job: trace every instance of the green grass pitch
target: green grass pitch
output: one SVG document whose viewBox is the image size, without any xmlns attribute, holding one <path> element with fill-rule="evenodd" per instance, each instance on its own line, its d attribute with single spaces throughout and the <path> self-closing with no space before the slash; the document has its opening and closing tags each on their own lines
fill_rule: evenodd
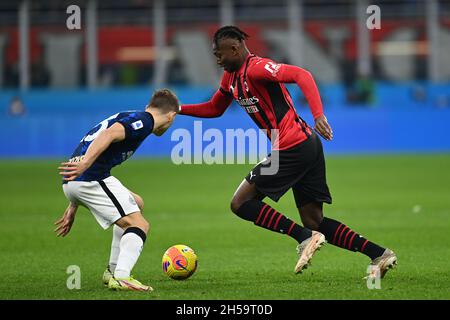
<svg viewBox="0 0 450 320">
<path fill-rule="evenodd" d="M 229 209 L 229 202 L 237 186 L 252 165 L 174 165 L 168 160 L 132 159 L 113 172 L 126 186 L 143 197 L 146 205 L 144 212 L 151 225 L 151 232 L 133 274 L 142 281 L 155 287 L 154 293 L 110 292 L 100 281 L 109 257 L 111 230 L 103 231 L 86 209 L 80 208 L 72 232 L 65 238 L 57 238 L 53 233 L 53 223 L 63 212 L 67 203 L 62 191 L 57 170 L 58 160 L 0 161 L 1 191 L 0 258 L 0 299 L 450 299 L 450 155 L 368 155 L 364 156 L 328 156 L 327 161 L 328 182 L 334 199 L 333 205 L 325 207 L 325 214 L 343 222 L 373 241 L 393 249 L 398 254 L 399 264 L 381 283 L 381 289 L 369 290 L 363 279 L 369 259 L 361 254 L 345 251 L 328 244 L 314 257 L 312 266 L 301 275 L 294 275 L 293 269 L 296 262 L 295 243 L 291 238 L 259 228 L 234 216 Z M 191 278 L 185 281 L 173 281 L 163 274 L 161 264 L 162 253 L 173 244 L 190 245 L 199 255 L 199 268 Z M 70 290 L 66 288 L 67 268 L 72 264 L 81 268 L 81 290 Z M 299 222 L 299 217 L 290 191 L 274 207 Z"/>
</svg>

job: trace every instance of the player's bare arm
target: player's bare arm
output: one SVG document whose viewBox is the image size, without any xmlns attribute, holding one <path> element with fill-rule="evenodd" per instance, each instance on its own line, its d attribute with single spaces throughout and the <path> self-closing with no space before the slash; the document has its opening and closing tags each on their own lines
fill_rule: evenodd
<svg viewBox="0 0 450 320">
<path fill-rule="evenodd" d="M 74 203 L 75 202 L 70 202 L 64 213 L 62 217 L 53 224 L 56 225 L 55 231 L 58 237 L 60 236 L 65 237 L 70 231 L 73 224 L 78 207 L 78 204 Z"/>
<path fill-rule="evenodd" d="M 101 132 L 98 136 L 89 147 L 86 153 L 82 159 L 78 162 L 63 162 L 58 169 L 60 170 L 59 174 L 63 176 L 65 181 L 71 181 L 75 179 L 80 176 L 83 172 L 91 166 L 101 153 L 105 151 L 112 143 L 121 141 L 125 139 L 125 129 L 121 123 L 115 123 L 109 128 Z"/>
</svg>

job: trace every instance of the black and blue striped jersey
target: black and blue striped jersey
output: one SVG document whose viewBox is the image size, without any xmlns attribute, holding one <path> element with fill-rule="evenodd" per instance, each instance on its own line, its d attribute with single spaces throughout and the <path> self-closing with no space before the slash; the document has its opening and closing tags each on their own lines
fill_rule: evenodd
<svg viewBox="0 0 450 320">
<path fill-rule="evenodd" d="M 125 129 L 125 139 L 121 141 L 112 143 L 95 161 L 83 174 L 75 179 L 75 181 L 93 181 L 105 179 L 110 176 L 110 172 L 112 168 L 120 164 L 132 156 L 135 151 L 139 147 L 146 137 L 152 133 L 154 125 L 154 119 L 150 113 L 143 111 L 126 111 L 115 114 L 104 120 L 91 129 L 82 139 L 70 158 L 69 162 L 81 161 L 87 150 L 90 145 L 102 131 L 110 127 L 115 123 L 121 123 Z"/>
</svg>

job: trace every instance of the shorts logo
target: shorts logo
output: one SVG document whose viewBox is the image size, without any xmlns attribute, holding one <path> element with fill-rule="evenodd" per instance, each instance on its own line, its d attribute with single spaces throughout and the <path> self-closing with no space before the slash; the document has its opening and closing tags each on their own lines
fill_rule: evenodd
<svg viewBox="0 0 450 320">
<path fill-rule="evenodd" d="M 129 201 L 132 205 L 136 205 L 136 202 L 133 196 L 131 195 L 130 194 Z"/>
<path fill-rule="evenodd" d="M 142 128 L 143 126 L 143 124 L 141 120 L 137 121 L 131 124 L 131 125 L 134 130 L 138 130 Z"/>
<path fill-rule="evenodd" d="M 250 173 L 250 179 L 251 181 L 253 177 L 256 177 L 256 175 L 255 173 L 254 175 L 252 170 Z"/>
</svg>

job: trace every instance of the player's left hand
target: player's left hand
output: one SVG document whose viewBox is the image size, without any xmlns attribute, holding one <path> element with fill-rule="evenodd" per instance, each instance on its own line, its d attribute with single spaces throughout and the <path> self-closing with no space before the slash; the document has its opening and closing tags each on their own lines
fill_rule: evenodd
<svg viewBox="0 0 450 320">
<path fill-rule="evenodd" d="M 58 166 L 59 174 L 65 177 L 62 179 L 66 181 L 71 181 L 75 179 L 81 175 L 89 166 L 84 160 L 77 162 L 63 162 L 59 168 Z"/>
<path fill-rule="evenodd" d="M 65 211 L 63 216 L 53 224 L 57 226 L 54 231 L 55 232 L 56 232 L 58 237 L 61 236 L 63 237 L 67 235 L 71 229 L 72 226 L 74 221 L 76 212 L 78 208 L 78 206 L 71 203 L 67 208 Z"/>
<path fill-rule="evenodd" d="M 333 132 L 324 114 L 316 119 L 315 120 L 315 128 L 314 126 L 315 131 L 319 133 L 324 139 L 331 141 L 333 138 Z"/>
</svg>

